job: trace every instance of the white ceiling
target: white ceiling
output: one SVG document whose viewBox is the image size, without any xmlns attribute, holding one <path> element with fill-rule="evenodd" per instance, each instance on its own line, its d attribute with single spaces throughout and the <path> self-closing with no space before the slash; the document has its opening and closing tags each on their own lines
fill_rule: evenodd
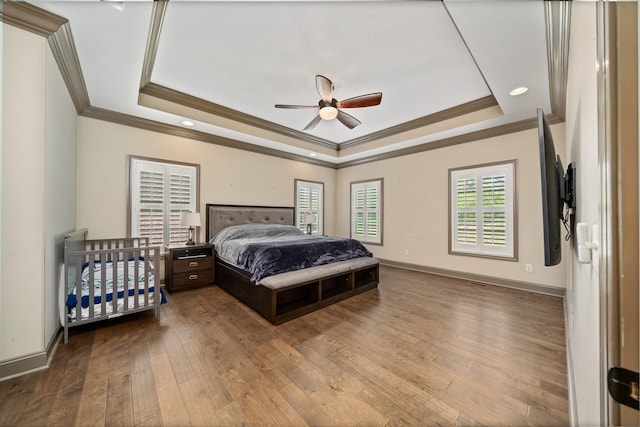
<svg viewBox="0 0 640 427">
<path fill-rule="evenodd" d="M 314 152 L 317 159 L 337 164 L 534 117 L 538 105 L 550 114 L 550 101 L 544 7 L 543 1 L 228 1 L 169 1 L 166 6 L 155 44 L 148 43 L 154 7 L 151 1 L 125 2 L 73 1 L 32 2 L 39 7 L 68 19 L 91 106 L 177 126 L 186 118 L 195 121 L 194 130 L 305 157 Z M 313 109 L 275 109 L 275 103 L 316 105 L 320 97 L 315 87 L 315 74 L 323 74 L 334 82 L 336 100 L 378 91 L 384 93 L 380 106 L 346 110 L 363 123 L 351 131 L 336 120 L 320 122 L 312 131 L 301 131 L 317 112 Z M 443 120 L 413 129 L 403 128 L 403 124 L 449 110 L 456 112 L 460 105 L 493 96 L 499 108 L 485 108 L 476 114 Z M 187 94 L 204 102 L 256 118 L 261 126 L 220 116 L 200 108 L 187 108 L 179 102 Z M 151 65 L 150 83 L 178 94 L 170 101 L 139 95 L 145 60 Z M 530 91 L 514 98 L 508 91 L 524 84 Z M 364 141 L 349 149 L 339 149 L 356 141 Z M 398 132 L 384 131 L 396 127 Z"/>
</svg>

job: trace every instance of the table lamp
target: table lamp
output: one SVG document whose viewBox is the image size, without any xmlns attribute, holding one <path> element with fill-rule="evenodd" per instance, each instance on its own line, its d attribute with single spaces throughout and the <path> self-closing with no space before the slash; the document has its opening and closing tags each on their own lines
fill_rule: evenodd
<svg viewBox="0 0 640 427">
<path fill-rule="evenodd" d="M 185 245 L 195 245 L 194 236 L 195 238 L 195 231 L 194 227 L 198 227 L 201 226 L 200 213 L 182 212 L 181 215 L 180 225 L 184 227 L 184 226 L 188 227 L 188 239 Z"/>
</svg>

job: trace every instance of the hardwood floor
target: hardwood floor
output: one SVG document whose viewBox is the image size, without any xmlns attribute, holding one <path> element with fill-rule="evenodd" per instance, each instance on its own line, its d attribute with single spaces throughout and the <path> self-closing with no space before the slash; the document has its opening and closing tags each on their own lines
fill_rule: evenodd
<svg viewBox="0 0 640 427">
<path fill-rule="evenodd" d="M 563 305 L 561 298 L 479 284 L 383 266 L 379 288 L 275 327 L 219 288 L 211 287 L 167 295 L 170 303 L 163 305 L 159 322 L 149 313 L 70 330 L 70 344 L 60 344 L 48 370 L 0 382 L 0 426 L 127 426 L 252 425 L 267 426 L 482 425 L 569 425 L 568 413 Z"/>
</svg>

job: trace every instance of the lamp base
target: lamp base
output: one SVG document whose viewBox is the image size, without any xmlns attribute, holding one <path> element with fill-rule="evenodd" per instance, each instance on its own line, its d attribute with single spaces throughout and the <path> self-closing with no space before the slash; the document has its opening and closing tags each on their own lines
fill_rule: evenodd
<svg viewBox="0 0 640 427">
<path fill-rule="evenodd" d="M 196 244 L 194 240 L 194 228 L 190 226 L 188 229 L 188 240 L 185 244 L 188 246 L 194 245 Z"/>
<path fill-rule="evenodd" d="M 312 233 L 312 224 L 307 224 L 307 234 L 311 235 Z"/>
</svg>

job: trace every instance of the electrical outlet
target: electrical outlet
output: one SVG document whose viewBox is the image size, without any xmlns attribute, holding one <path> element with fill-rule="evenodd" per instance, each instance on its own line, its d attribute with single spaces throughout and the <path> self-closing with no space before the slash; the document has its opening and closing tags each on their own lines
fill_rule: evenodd
<svg viewBox="0 0 640 427">
<path fill-rule="evenodd" d="M 533 265 L 531 264 L 526 264 L 525 267 L 525 271 L 530 273 L 533 272 Z"/>
<path fill-rule="evenodd" d="M 410 252 L 409 253 L 409 249 L 405 249 L 404 251 L 404 255 L 407 256 L 408 256 Z"/>
</svg>

